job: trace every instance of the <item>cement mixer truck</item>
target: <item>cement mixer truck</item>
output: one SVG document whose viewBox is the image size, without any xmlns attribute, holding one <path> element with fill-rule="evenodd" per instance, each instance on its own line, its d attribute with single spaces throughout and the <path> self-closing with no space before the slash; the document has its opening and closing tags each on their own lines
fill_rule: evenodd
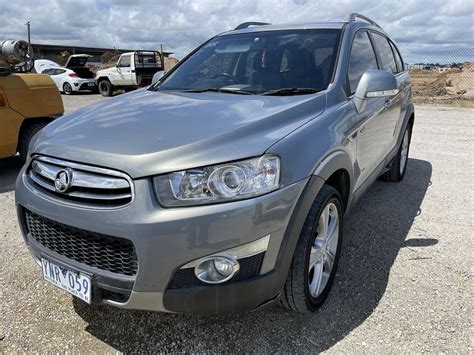
<svg viewBox="0 0 474 355">
<path fill-rule="evenodd" d="M 8 40 L 0 41 L 0 158 L 5 158 L 19 153 L 21 159 L 26 160 L 29 143 L 35 134 L 51 121 L 63 114 L 64 109 L 60 94 L 55 84 L 48 75 L 31 73 L 33 66 L 32 49 L 28 42 Z"/>
</svg>

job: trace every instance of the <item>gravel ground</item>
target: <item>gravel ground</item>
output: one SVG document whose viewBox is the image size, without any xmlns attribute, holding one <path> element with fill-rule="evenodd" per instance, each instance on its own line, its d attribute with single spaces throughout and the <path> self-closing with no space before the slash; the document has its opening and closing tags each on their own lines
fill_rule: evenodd
<svg viewBox="0 0 474 355">
<path fill-rule="evenodd" d="M 418 106 L 407 176 L 401 184 L 377 182 L 346 218 L 343 254 L 333 290 L 323 308 L 313 315 L 298 315 L 277 307 L 257 312 L 233 316 L 193 316 L 119 310 L 108 306 L 90 307 L 41 280 L 41 272 L 26 250 L 17 223 L 14 206 L 14 180 L 20 167 L 17 157 L 0 161 L 0 191 L 1 311 L 0 350 L 15 351 L 142 351 L 299 352 L 448 352 L 473 353 L 472 305 L 473 195 L 473 110 L 438 106 Z M 99 98 L 95 95 L 64 97 L 67 112 Z"/>
</svg>

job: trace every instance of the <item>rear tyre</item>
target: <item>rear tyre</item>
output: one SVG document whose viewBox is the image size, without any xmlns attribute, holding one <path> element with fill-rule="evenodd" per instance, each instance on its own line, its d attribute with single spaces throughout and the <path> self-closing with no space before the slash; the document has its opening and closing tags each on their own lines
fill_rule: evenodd
<svg viewBox="0 0 474 355">
<path fill-rule="evenodd" d="M 73 90 L 71 85 L 67 82 L 63 84 L 63 90 L 64 94 L 69 95 L 73 94 Z"/>
<path fill-rule="evenodd" d="M 27 127 L 23 130 L 19 139 L 19 144 L 18 150 L 20 157 L 23 162 L 26 161 L 29 145 L 31 141 L 31 140 L 34 136 L 36 134 L 44 127 L 49 123 L 47 122 L 38 122 Z"/>
<path fill-rule="evenodd" d="M 103 80 L 99 82 L 98 87 L 100 94 L 105 97 L 109 97 L 112 96 L 113 92 L 113 87 L 111 83 L 107 80 Z"/>
<path fill-rule="evenodd" d="M 315 200 L 307 216 L 296 247 L 293 259 L 280 301 L 283 306 L 291 310 L 302 313 L 315 312 L 324 302 L 328 295 L 335 277 L 341 249 L 343 220 L 343 214 L 341 198 L 337 190 L 330 186 L 324 185 Z"/>
<path fill-rule="evenodd" d="M 411 138 L 411 127 L 412 126 L 408 125 L 405 131 L 397 154 L 392 161 L 390 165 L 390 169 L 380 176 L 383 181 L 398 182 L 402 181 L 405 175 L 407 163 L 408 163 L 408 157 Z"/>
</svg>

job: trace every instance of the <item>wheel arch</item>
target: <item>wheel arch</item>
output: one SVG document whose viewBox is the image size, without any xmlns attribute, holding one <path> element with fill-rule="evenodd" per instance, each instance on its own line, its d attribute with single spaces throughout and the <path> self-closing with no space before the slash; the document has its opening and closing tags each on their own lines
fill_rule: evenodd
<svg viewBox="0 0 474 355">
<path fill-rule="evenodd" d="M 314 170 L 313 174 L 323 179 L 325 183 L 335 188 L 341 196 L 344 210 L 345 212 L 350 204 L 351 193 L 354 179 L 353 166 L 352 161 L 346 152 L 342 150 L 337 150 L 328 155 L 320 161 Z"/>
<path fill-rule="evenodd" d="M 343 210 L 345 212 L 348 206 L 351 188 L 349 172 L 346 169 L 342 168 L 334 172 L 327 180 L 325 184 L 334 187 L 339 193 L 341 197 Z"/>
<path fill-rule="evenodd" d="M 104 81 L 109 81 L 110 83 L 110 79 L 106 76 L 101 76 L 97 78 L 96 77 L 96 82 L 99 83 L 101 83 L 99 82 L 106 80 Z"/>
</svg>

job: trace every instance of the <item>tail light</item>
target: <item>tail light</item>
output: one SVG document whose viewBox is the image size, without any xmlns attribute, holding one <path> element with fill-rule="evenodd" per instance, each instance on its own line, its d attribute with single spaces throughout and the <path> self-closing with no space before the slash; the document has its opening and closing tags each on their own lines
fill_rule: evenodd
<svg viewBox="0 0 474 355">
<path fill-rule="evenodd" d="M 79 76 L 75 73 L 69 73 L 68 76 L 71 77 L 77 77 Z"/>
</svg>

